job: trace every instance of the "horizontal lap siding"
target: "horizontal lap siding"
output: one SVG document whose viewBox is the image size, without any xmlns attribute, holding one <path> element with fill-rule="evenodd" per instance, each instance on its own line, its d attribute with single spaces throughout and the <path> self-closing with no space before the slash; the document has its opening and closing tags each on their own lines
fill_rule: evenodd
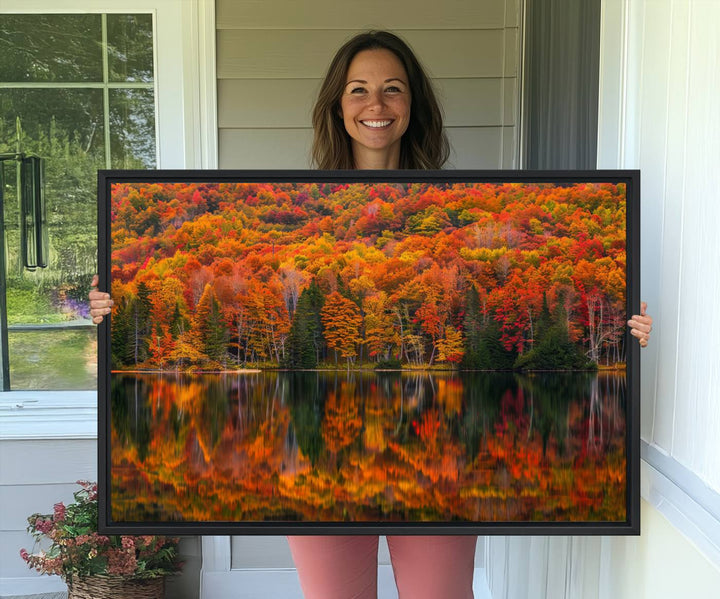
<svg viewBox="0 0 720 599">
<path fill-rule="evenodd" d="M 309 167 L 308 160 L 312 138 L 312 130 L 308 128 L 291 129 L 255 128 L 221 129 L 219 139 L 220 168 L 254 169 L 300 169 Z M 447 167 L 457 169 L 493 169 L 502 168 L 501 157 L 505 156 L 506 161 L 511 161 L 515 132 L 513 127 L 449 127 L 447 133 L 451 147 L 451 153 Z"/>
<path fill-rule="evenodd" d="M 309 4 L 292 2 L 274 3 L 222 0 L 217 3 L 217 45 L 219 164 L 220 168 L 308 168 L 312 136 L 310 115 L 321 80 L 335 50 L 355 33 L 372 28 L 393 29 L 410 43 L 435 81 L 453 148 L 448 168 L 516 168 L 520 48 L 519 1 L 486 0 L 475 2 L 458 0 L 442 3 L 400 1 L 392 3 L 320 0 Z M 368 16 L 382 14 L 382 23 L 372 22 Z"/>
<path fill-rule="evenodd" d="M 54 504 L 61 501 L 68 503 L 73 500 L 73 492 L 77 490 L 76 480 L 97 480 L 97 444 L 95 440 L 76 439 L 58 440 L 0 440 L 0 579 L 29 577 L 35 575 L 19 557 L 20 548 L 33 549 L 33 538 L 26 532 L 27 517 L 33 513 L 52 513 Z"/>
<path fill-rule="evenodd" d="M 319 79 L 226 79 L 218 81 L 219 129 L 258 128 L 310 128 L 310 115 L 321 83 Z M 450 127 L 489 127 L 501 125 L 513 126 L 516 118 L 513 108 L 516 98 L 516 79 L 497 78 L 485 78 L 435 79 L 439 99 L 445 112 L 445 126 Z"/>
<path fill-rule="evenodd" d="M 218 32 L 217 42 L 218 54 L 218 79 L 236 78 L 240 79 L 253 78 L 319 78 L 323 76 L 335 51 L 357 31 L 318 30 L 228 30 Z M 462 78 L 515 76 L 515 68 L 509 68 L 506 74 L 504 63 L 505 52 L 515 52 L 510 43 L 506 46 L 504 29 L 493 30 L 397 31 L 411 46 L 431 75 L 436 78 Z"/>
<path fill-rule="evenodd" d="M 328 0 L 314 0 L 310 4 L 291 0 L 281 3 L 262 0 L 220 0 L 217 4 L 217 29 L 348 29 L 350 25 L 358 23 L 365 28 L 379 28 L 395 30 L 408 29 L 467 29 L 500 28 L 507 24 L 517 27 L 519 18 L 518 3 L 504 0 L 448 0 L 437 2 L 402 0 L 391 2 L 384 0 L 346 1 Z M 374 23 L 372 15 L 380 15 Z"/>
</svg>

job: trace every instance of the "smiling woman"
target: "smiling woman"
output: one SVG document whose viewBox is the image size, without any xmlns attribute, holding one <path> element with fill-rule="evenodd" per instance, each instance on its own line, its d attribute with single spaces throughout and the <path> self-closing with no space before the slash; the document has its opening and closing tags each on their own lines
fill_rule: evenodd
<svg viewBox="0 0 720 599">
<path fill-rule="evenodd" d="M 314 131 L 312 155 L 315 166 L 321 169 L 366 169 L 371 168 L 440 169 L 449 157 L 449 145 L 443 128 L 442 115 L 432 84 L 424 69 L 407 44 L 394 34 L 382 31 L 371 31 L 355 36 L 340 48 L 331 63 L 320 89 L 312 120 Z"/>
<path fill-rule="evenodd" d="M 408 127 L 410 115 L 411 95 L 405 70 L 399 59 L 389 49 L 365 50 L 357 54 L 351 63 L 347 75 L 347 83 L 341 99 L 341 113 L 346 131 L 352 139 L 352 148 L 356 169 L 372 168 L 383 169 L 390 168 L 389 164 L 399 164 L 402 137 Z"/>
</svg>

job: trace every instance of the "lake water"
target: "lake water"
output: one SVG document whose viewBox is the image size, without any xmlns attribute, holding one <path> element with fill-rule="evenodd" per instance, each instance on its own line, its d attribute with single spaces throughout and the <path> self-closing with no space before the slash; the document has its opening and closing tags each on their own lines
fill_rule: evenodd
<svg viewBox="0 0 720 599">
<path fill-rule="evenodd" d="M 354 372 L 313 371 L 210 374 L 113 374 L 111 394 L 111 501 L 113 521 L 253 522 L 257 521 L 360 522 L 391 522 L 626 521 L 626 383 L 624 373 Z"/>
</svg>

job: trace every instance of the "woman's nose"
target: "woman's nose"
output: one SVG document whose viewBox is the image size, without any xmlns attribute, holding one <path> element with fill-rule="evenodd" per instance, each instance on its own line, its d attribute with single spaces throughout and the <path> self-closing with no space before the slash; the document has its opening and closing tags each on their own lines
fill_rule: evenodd
<svg viewBox="0 0 720 599">
<path fill-rule="evenodd" d="M 384 104 L 384 99 L 383 95 L 382 90 L 377 90 L 369 93 L 368 100 L 368 105 L 371 107 L 376 107 L 381 108 Z"/>
</svg>

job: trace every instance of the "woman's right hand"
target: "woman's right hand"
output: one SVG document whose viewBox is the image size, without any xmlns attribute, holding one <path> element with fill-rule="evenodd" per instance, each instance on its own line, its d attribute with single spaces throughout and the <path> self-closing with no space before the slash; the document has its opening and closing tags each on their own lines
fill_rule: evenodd
<svg viewBox="0 0 720 599">
<path fill-rule="evenodd" d="M 101 292 L 96 289 L 99 282 L 99 278 L 97 274 L 93 278 L 91 284 L 91 290 L 89 294 L 90 309 L 90 313 L 93 323 L 100 324 L 103 320 L 105 315 L 110 314 L 113 304 L 113 302 L 109 293 Z"/>
</svg>

